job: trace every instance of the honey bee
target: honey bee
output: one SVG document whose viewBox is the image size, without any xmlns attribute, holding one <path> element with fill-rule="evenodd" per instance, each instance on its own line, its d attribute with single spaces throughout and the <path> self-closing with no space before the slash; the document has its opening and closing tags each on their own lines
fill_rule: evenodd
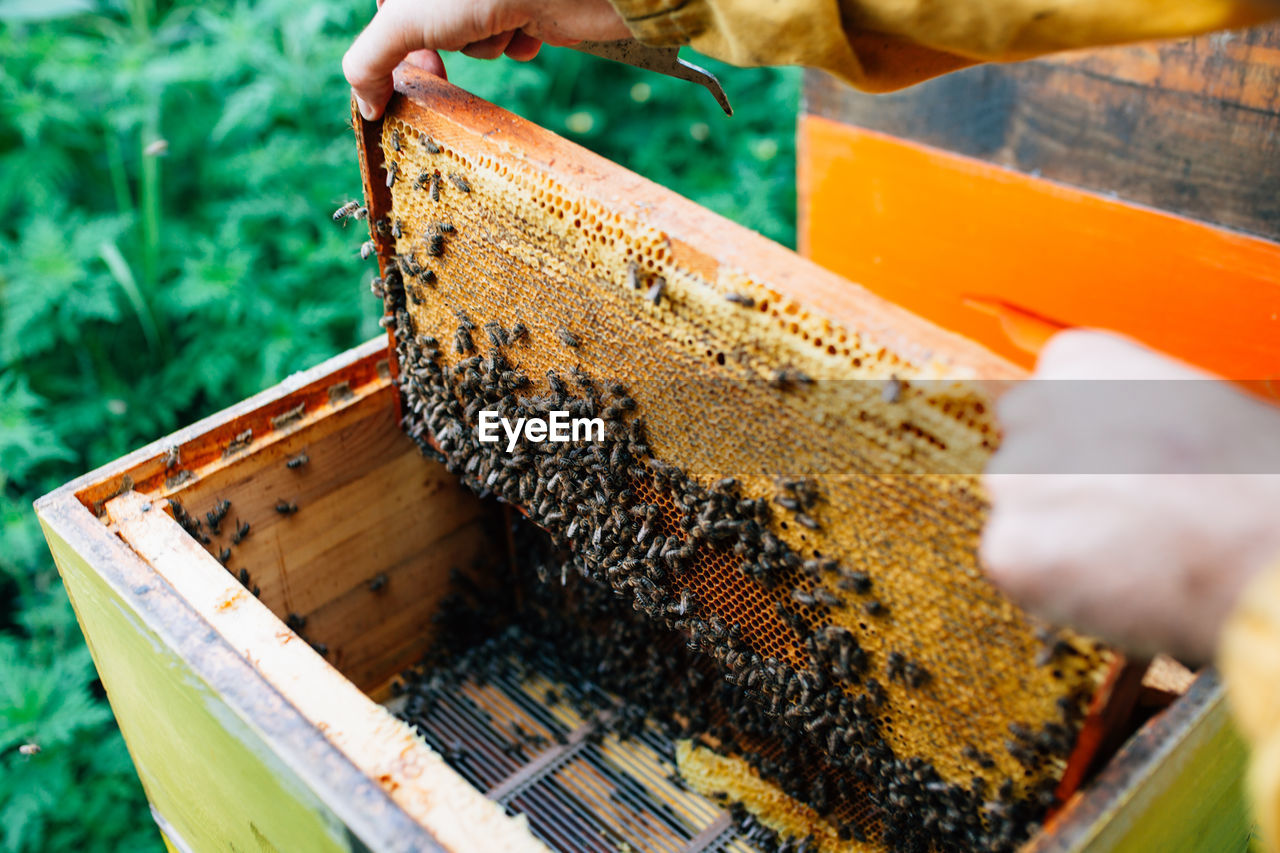
<svg viewBox="0 0 1280 853">
<path fill-rule="evenodd" d="M 367 585 L 369 590 L 376 593 L 380 591 L 386 586 L 388 579 L 385 573 L 380 573 L 370 580 Z"/>
<path fill-rule="evenodd" d="M 332 216 L 333 222 L 339 222 L 355 215 L 361 207 L 360 203 L 356 201 L 348 201 L 335 210 Z"/>
<path fill-rule="evenodd" d="M 656 306 L 659 305 L 666 288 L 666 279 L 660 275 L 654 278 L 652 285 L 646 293 L 645 298 Z"/>
<path fill-rule="evenodd" d="M 820 529 L 819 523 L 811 517 L 804 513 L 797 513 L 795 517 L 798 522 L 805 527 L 814 530 Z"/>
<path fill-rule="evenodd" d="M 400 219 L 396 219 L 393 224 L 391 230 L 391 236 L 398 239 L 403 236 L 403 224 Z"/>
<path fill-rule="evenodd" d="M 422 132 L 419 136 L 419 141 L 427 151 L 430 154 L 439 154 L 442 150 L 438 144 L 429 136 Z"/>
<path fill-rule="evenodd" d="M 561 326 L 557 331 L 557 335 L 563 344 L 568 347 L 575 348 L 580 347 L 580 342 L 577 337 L 565 328 Z"/>
<path fill-rule="evenodd" d="M 375 250 L 375 245 L 374 241 L 370 240 L 363 243 L 360 248 L 360 256 L 362 260 L 366 260 L 374 254 Z"/>
<path fill-rule="evenodd" d="M 523 340 L 528 341 L 528 330 L 524 323 L 517 321 L 512 327 L 509 334 L 512 343 Z"/>
<path fill-rule="evenodd" d="M 834 593 L 826 587 L 818 586 L 813 590 L 813 596 L 817 602 L 831 608 L 840 608 L 844 606 L 844 602 Z"/>
<path fill-rule="evenodd" d="M 471 187 L 468 181 L 459 174 L 450 172 L 447 177 L 453 185 L 459 190 L 464 193 L 471 193 Z"/>
<path fill-rule="evenodd" d="M 250 531 L 250 526 L 249 522 L 242 522 L 238 520 L 237 527 L 232 536 L 232 544 L 238 544 L 248 536 Z"/>
<path fill-rule="evenodd" d="M 394 128 L 390 133 L 391 147 L 397 152 L 402 151 L 400 132 Z"/>
<path fill-rule="evenodd" d="M 294 612 L 290 612 L 286 619 L 287 626 L 296 633 L 300 632 L 306 626 L 306 617 Z"/>
<path fill-rule="evenodd" d="M 796 603 L 807 606 L 814 606 L 817 602 L 815 596 L 811 593 L 805 590 L 798 588 L 794 588 L 791 592 L 790 596 Z"/>
<path fill-rule="evenodd" d="M 433 202 L 438 202 L 440 199 L 440 176 L 438 172 L 434 172 L 431 176 L 429 183 L 429 189 L 430 197 Z"/>
<path fill-rule="evenodd" d="M 783 389 L 795 385 L 811 385 L 814 381 L 806 374 L 795 367 L 784 367 L 775 371 L 770 382 L 773 387 Z"/>
<path fill-rule="evenodd" d="M 238 578 L 240 583 L 245 586 L 248 586 L 250 579 L 250 574 L 247 569 L 242 567 L 238 573 Z"/>
<path fill-rule="evenodd" d="M 288 469 L 292 470 L 296 470 L 307 464 L 310 460 L 306 452 L 302 452 L 288 459 L 285 464 Z"/>
<path fill-rule="evenodd" d="M 634 260 L 628 262 L 626 270 L 626 282 L 629 287 L 634 290 L 638 290 L 641 286 L 641 282 L 639 269 L 639 265 Z"/>
<path fill-rule="evenodd" d="M 895 375 L 891 375 L 885 382 L 882 388 L 882 398 L 885 403 L 893 404 L 899 402 L 901 398 L 904 385 L 902 381 Z"/>
<path fill-rule="evenodd" d="M 275 510 L 282 515 L 290 515 L 296 513 L 298 509 L 297 505 L 298 504 L 281 499 L 275 503 Z"/>
<path fill-rule="evenodd" d="M 730 292 L 725 294 L 726 301 L 747 308 L 753 308 L 756 304 L 754 298 L 747 295 L 735 292 Z"/>
<path fill-rule="evenodd" d="M 386 188 L 392 188 L 398 174 L 398 163 L 394 159 L 385 163 L 385 168 L 387 172 L 386 183 Z"/>
<path fill-rule="evenodd" d="M 442 235 L 438 234 L 433 234 L 428 236 L 426 243 L 427 253 L 430 257 L 440 257 L 443 253 L 444 240 Z"/>
<path fill-rule="evenodd" d="M 864 605 L 864 610 L 869 616 L 877 617 L 885 614 L 886 608 L 879 600 L 868 600 Z"/>
<path fill-rule="evenodd" d="M 230 547 L 225 547 L 220 550 L 218 557 L 219 562 L 225 566 L 231 558 L 232 552 Z"/>
<path fill-rule="evenodd" d="M 21 744 L 18 748 L 19 753 L 24 756 L 33 756 L 38 754 L 42 751 L 38 743 L 31 742 Z"/>
</svg>

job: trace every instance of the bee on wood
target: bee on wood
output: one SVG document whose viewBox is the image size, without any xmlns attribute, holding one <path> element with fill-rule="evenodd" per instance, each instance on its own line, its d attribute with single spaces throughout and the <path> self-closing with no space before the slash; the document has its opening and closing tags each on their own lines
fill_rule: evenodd
<svg viewBox="0 0 1280 853">
<path fill-rule="evenodd" d="M 387 162 L 384 166 L 387 172 L 386 183 L 386 188 L 392 188 L 398 174 L 398 164 L 396 160 L 392 160 Z"/>
<path fill-rule="evenodd" d="M 394 128 L 390 134 L 391 146 L 397 153 L 402 151 L 400 132 Z"/>
<path fill-rule="evenodd" d="M 250 574 L 247 569 L 242 567 L 238 573 L 239 582 L 243 585 L 247 587 L 250 581 Z"/>
<path fill-rule="evenodd" d="M 280 498 L 275 505 L 275 509 L 279 514 L 287 516 L 296 513 L 298 509 L 297 504 Z"/>
<path fill-rule="evenodd" d="M 659 305 L 666 289 L 666 279 L 662 276 L 656 276 L 646 294 L 645 298 L 656 306 Z"/>
<path fill-rule="evenodd" d="M 222 499 L 215 502 L 214 506 L 205 516 L 209 528 L 214 535 L 218 535 L 220 526 L 230 508 L 231 504 L 229 500 Z"/>
<path fill-rule="evenodd" d="M 471 187 L 468 181 L 459 174 L 450 172 L 447 177 L 453 185 L 459 190 L 464 193 L 471 193 Z"/>
<path fill-rule="evenodd" d="M 232 552 L 230 547 L 225 547 L 220 550 L 218 557 L 219 562 L 225 566 L 231 558 Z"/>
<path fill-rule="evenodd" d="M 326 643 L 318 642 L 314 642 L 310 644 L 314 650 L 323 657 L 327 657 L 329 650 Z"/>
<path fill-rule="evenodd" d="M 422 132 L 419 136 L 419 141 L 429 154 L 439 154 L 442 150 L 438 144 L 429 136 Z"/>
<path fill-rule="evenodd" d="M 387 585 L 388 579 L 386 573 L 380 573 L 370 580 L 367 585 L 370 591 L 376 593 L 382 590 Z"/>
<path fill-rule="evenodd" d="M 250 526 L 249 522 L 242 522 L 238 520 L 237 527 L 232 536 L 232 544 L 238 544 L 244 540 L 249 534 L 250 530 Z"/>
<path fill-rule="evenodd" d="M 171 469 L 179 464 L 181 458 L 180 449 L 176 444 L 166 448 L 162 457 L 166 470 Z"/>
<path fill-rule="evenodd" d="M 727 301 L 745 308 L 755 308 L 755 299 L 747 295 L 735 292 L 725 293 L 725 297 Z"/>
<path fill-rule="evenodd" d="M 286 619 L 286 625 L 296 633 L 300 633 L 306 624 L 306 617 L 294 612 L 290 612 Z"/>
<path fill-rule="evenodd" d="M 561 326 L 557 331 L 557 335 L 562 343 L 567 347 L 576 348 L 580 346 L 580 342 L 577 337 L 565 328 Z"/>
<path fill-rule="evenodd" d="M 261 591 L 259 585 L 254 585 L 251 591 L 253 596 L 256 598 L 260 598 Z"/>
<path fill-rule="evenodd" d="M 354 217 L 361 208 L 361 204 L 357 201 L 348 201 L 335 210 L 332 216 L 333 222 L 340 222 L 345 220 L 350 217 Z"/>
<path fill-rule="evenodd" d="M 359 253 L 362 260 L 368 260 L 374 253 L 376 248 L 374 241 L 370 240 L 363 243 L 360 248 Z"/>
<path fill-rule="evenodd" d="M 287 469 L 294 470 L 300 469 L 310 461 L 306 452 L 302 452 L 288 459 L 285 464 Z"/>
</svg>

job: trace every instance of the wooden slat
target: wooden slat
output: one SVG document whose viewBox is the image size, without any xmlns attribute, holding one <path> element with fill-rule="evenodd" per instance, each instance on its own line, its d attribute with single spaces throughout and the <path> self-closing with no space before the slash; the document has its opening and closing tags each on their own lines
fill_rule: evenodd
<svg viewBox="0 0 1280 853">
<path fill-rule="evenodd" d="M 893 95 L 863 95 L 825 75 L 809 73 L 804 96 L 808 112 L 1135 202 L 1272 239 L 1280 239 L 1280 25 L 1182 40 L 1068 54 L 1025 63 L 983 66 L 952 74 Z"/>
</svg>

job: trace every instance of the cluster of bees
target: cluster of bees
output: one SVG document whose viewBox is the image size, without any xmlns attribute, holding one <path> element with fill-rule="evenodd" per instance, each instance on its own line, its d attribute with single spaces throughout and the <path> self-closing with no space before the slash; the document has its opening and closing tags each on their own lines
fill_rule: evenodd
<svg viewBox="0 0 1280 853">
<path fill-rule="evenodd" d="M 619 384 L 598 382 L 578 369 L 565 376 L 549 372 L 544 393 L 513 362 L 509 348 L 529 338 L 488 323 L 489 352 L 481 356 L 470 339 L 476 323 L 460 314 L 452 366 L 435 337 L 416 335 L 391 274 L 386 291 L 394 313 L 406 433 L 479 494 L 517 505 L 549 536 L 560 557 L 534 564 L 539 589 L 555 589 L 574 576 L 583 579 L 559 640 L 575 635 L 583 646 L 580 658 L 609 688 L 660 718 L 681 719 L 683 733 L 699 732 L 719 749 L 740 755 L 790 795 L 832 818 L 845 838 L 875 837 L 894 850 L 1011 849 L 1027 837 L 1052 801 L 1051 782 L 1029 791 L 1008 780 L 996 786 L 975 775 L 970 786 L 951 785 L 925 760 L 897 756 L 882 732 L 888 680 L 916 690 L 930 682 L 926 666 L 894 650 L 877 662 L 850 630 L 829 625 L 829 611 L 844 601 L 819 585 L 802 602 L 786 593 L 774 599 L 778 613 L 801 639 L 809 658 L 805 666 L 758 653 L 745 639 L 741 628 L 700 603 L 687 582 L 711 553 L 732 554 L 742 573 L 768 589 L 783 589 L 803 573 L 862 595 L 867 614 L 882 614 L 871 577 L 828 560 L 807 560 L 768 531 L 773 509 L 765 500 L 744 498 L 731 478 L 706 487 L 651 456 L 636 403 Z M 483 408 L 513 420 L 559 410 L 606 419 L 606 440 L 600 444 L 528 444 L 509 456 L 476 440 L 475 420 Z M 1065 719 L 1038 733 L 1018 727 L 1009 752 L 1031 769 L 1070 750 L 1078 701 L 1063 703 Z M 820 499 L 812 482 L 786 483 L 776 503 L 799 519 Z M 592 631 L 581 598 L 583 588 L 595 588 L 613 613 Z M 838 817 L 843 803 L 873 803 L 875 819 L 866 825 Z M 670 495 L 674 510 L 641 500 L 637 486 Z M 664 642 L 655 634 L 670 631 L 678 639 Z M 618 619 L 628 608 L 638 620 Z"/>
<path fill-rule="evenodd" d="M 854 603 L 872 618 L 887 614 L 871 576 L 828 559 L 808 559 L 770 532 L 777 506 L 798 525 L 815 531 L 820 491 L 810 480 L 785 481 L 772 502 L 744 497 L 731 477 L 706 486 L 652 456 L 639 406 L 623 385 L 596 379 L 579 368 L 534 379 L 519 369 L 519 348 L 534 345 L 524 324 L 479 323 L 460 311 L 451 341 L 416 333 L 408 305 L 421 304 L 436 275 L 407 251 L 391 257 L 371 289 L 384 301 L 384 325 L 395 330 L 405 430 L 425 454 L 441 461 L 477 494 L 518 506 L 548 537 L 555 559 L 530 560 L 535 591 L 566 589 L 576 576 L 571 615 L 552 618 L 545 606 L 536 624 L 560 626 L 559 648 L 572 636 L 572 654 L 610 689 L 642 710 L 609 717 L 614 720 L 664 719 L 726 753 L 737 754 L 790 795 L 828 817 L 846 839 L 874 838 L 893 850 L 1012 850 L 1030 834 L 1053 801 L 1052 776 L 1039 770 L 1069 753 L 1080 721 L 1081 696 L 1060 702 L 1061 720 L 1037 730 L 1016 725 L 1006 749 L 1038 783 L 991 782 L 976 774 L 967 786 L 946 781 L 927 760 L 896 755 L 883 735 L 889 681 L 906 690 L 926 689 L 933 677 L 925 665 L 899 651 L 870 653 L 850 630 L 829 625 L 832 611 Z M 740 626 L 698 599 L 689 580 L 714 557 L 730 559 L 743 576 L 768 591 L 778 617 L 795 633 L 802 659 L 785 659 L 754 649 Z M 500 445 L 479 443 L 475 428 L 481 409 L 512 421 L 563 409 L 573 417 L 602 417 L 607 427 L 604 442 L 523 444 L 508 456 Z M 428 256 L 442 249 L 454 226 L 437 222 L 424 237 Z M 773 379 L 780 388 L 809 382 L 800 371 L 783 367 Z M 580 343 L 571 329 L 548 329 L 548 341 L 573 349 Z M 424 172 L 415 183 L 438 199 L 442 177 Z M 849 803 L 871 804 L 871 819 L 849 820 Z M 596 625 L 582 599 L 597 592 Z M 374 229 L 396 233 L 400 223 L 383 219 Z M 536 610 L 537 595 L 524 596 L 524 610 Z M 467 193 L 470 183 L 450 179 L 454 188 Z M 418 141 L 432 153 L 433 142 L 425 136 Z M 729 301 L 750 308 L 746 296 Z"/>
</svg>

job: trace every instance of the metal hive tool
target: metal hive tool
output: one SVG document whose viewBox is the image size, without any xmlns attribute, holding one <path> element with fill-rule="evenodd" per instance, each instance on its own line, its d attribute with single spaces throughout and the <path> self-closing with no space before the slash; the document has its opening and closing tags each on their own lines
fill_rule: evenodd
<svg viewBox="0 0 1280 853">
<path fill-rule="evenodd" d="M 778 247 L 548 133 L 427 75 L 402 70 L 385 121 L 358 125 L 371 226 L 385 280 L 381 284 L 398 349 L 406 429 L 478 491 L 503 496 L 572 551 L 577 570 L 614 584 L 665 625 L 695 635 L 709 659 L 801 736 L 837 745 L 833 768 L 861 779 L 873 826 L 900 825 L 883 842 L 906 850 L 970 846 L 948 832 L 950 808 L 985 833 L 985 846 L 1009 847 L 1078 781 L 1097 737 L 1076 738 L 1102 706 L 1120 661 L 1088 638 L 1044 631 L 999 594 L 981 575 L 975 550 L 986 508 L 977 475 L 998 440 L 988 395 L 969 379 L 1017 379 L 1018 369 Z M 486 393 L 506 406 L 544 406 L 560 385 L 577 410 L 608 416 L 613 457 L 541 458 L 549 444 L 506 455 L 501 445 L 477 445 L 474 419 Z M 599 480 L 601 500 L 558 505 L 565 483 L 548 486 L 555 465 Z M 852 638 L 857 665 L 834 667 L 813 645 L 829 637 Z M 632 569 L 645 565 L 641 528 L 675 554 L 641 582 Z M 925 829 L 909 826 L 911 812 L 929 806 L 944 816 Z M 777 680 L 820 671 L 818 688 L 794 690 Z M 607 503 L 640 509 L 624 519 Z"/>
</svg>

